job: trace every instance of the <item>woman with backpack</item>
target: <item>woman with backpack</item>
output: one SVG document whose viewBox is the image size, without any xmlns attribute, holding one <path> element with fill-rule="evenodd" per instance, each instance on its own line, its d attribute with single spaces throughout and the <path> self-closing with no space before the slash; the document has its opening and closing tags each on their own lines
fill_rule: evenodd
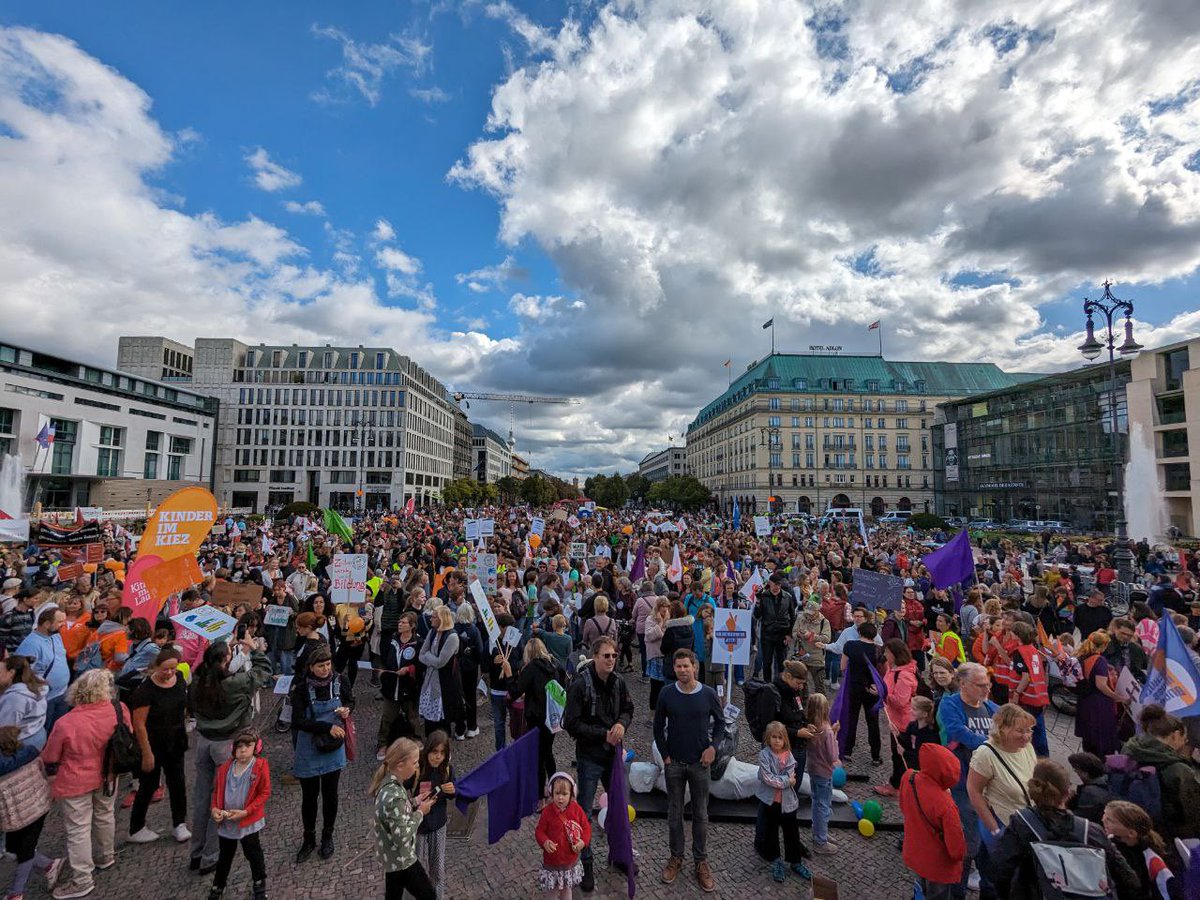
<svg viewBox="0 0 1200 900">
<path fill-rule="evenodd" d="M 1139 767 L 1149 766 L 1157 771 L 1161 796 L 1161 814 L 1155 818 L 1155 827 L 1171 845 L 1175 838 L 1200 838 L 1200 775 L 1195 764 L 1183 754 L 1188 753 L 1188 741 L 1184 722 L 1157 705 L 1148 705 L 1143 709 L 1140 721 L 1143 733 L 1128 740 L 1121 748 L 1122 754 L 1131 757 Z"/>
<path fill-rule="evenodd" d="M 127 728 L 131 718 L 128 709 L 117 700 L 112 673 L 106 669 L 88 669 L 68 689 L 67 701 L 71 709 L 55 723 L 42 754 L 43 763 L 58 767 L 51 788 L 51 797 L 61 803 L 66 833 L 67 871 L 62 874 L 67 879 L 52 891 L 56 900 L 86 896 L 95 889 L 94 872 L 112 867 L 115 863 L 115 793 L 112 775 L 106 771 L 110 743 L 118 729 L 118 716 Z"/>
<path fill-rule="evenodd" d="M 137 774 L 138 784 L 129 822 L 129 840 L 134 843 L 147 843 L 158 839 L 159 835 L 146 826 L 146 813 L 163 776 L 167 784 L 173 827 L 172 835 L 177 842 L 190 841 L 191 833 L 186 824 L 187 799 L 184 772 L 184 758 L 189 745 L 185 726 L 188 687 L 176 670 L 182 656 L 175 647 L 167 647 L 160 651 L 149 669 L 148 676 L 133 692 L 129 701 L 134 733 L 141 749 L 141 767 Z"/>
<path fill-rule="evenodd" d="M 1062 764 L 1049 760 L 1040 760 L 1026 786 L 1030 804 L 1015 812 L 991 856 L 991 873 L 997 896 L 1003 900 L 1062 900 L 1073 897 L 1106 897 L 1118 900 L 1145 900 L 1137 875 L 1099 827 L 1071 813 L 1066 806 L 1072 790 L 1070 776 Z M 1062 886 L 1060 874 L 1063 870 L 1070 872 L 1075 890 Z"/>
<path fill-rule="evenodd" d="M 1078 697 L 1074 728 L 1075 735 L 1081 738 L 1082 749 L 1101 758 L 1116 752 L 1119 746 L 1117 709 L 1120 699 L 1114 688 L 1116 678 L 1103 654 L 1109 643 L 1109 634 L 1104 631 L 1096 631 L 1082 641 L 1075 655 L 1080 665 L 1081 676 L 1076 686 Z"/>
<path fill-rule="evenodd" d="M 456 740 L 476 737 L 479 733 L 478 724 L 477 691 L 480 667 L 485 651 L 484 642 L 476 622 L 475 610 L 471 603 L 463 602 L 455 614 L 455 631 L 459 639 L 459 660 L 463 699 L 463 714 L 455 725 L 453 736 Z"/>
<path fill-rule="evenodd" d="M 619 628 L 615 619 L 609 616 L 610 603 L 608 598 L 601 594 L 596 596 L 594 600 L 594 606 L 595 614 L 584 623 L 582 634 L 582 646 L 591 647 L 595 640 L 602 635 L 610 637 L 617 641 L 619 634 Z"/>
</svg>

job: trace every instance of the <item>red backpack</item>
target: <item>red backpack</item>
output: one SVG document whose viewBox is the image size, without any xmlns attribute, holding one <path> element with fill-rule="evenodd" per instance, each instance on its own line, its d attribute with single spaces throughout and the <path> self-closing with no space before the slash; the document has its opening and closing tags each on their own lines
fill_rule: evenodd
<svg viewBox="0 0 1200 900">
<path fill-rule="evenodd" d="M 829 621 L 835 637 L 845 628 L 845 603 L 832 593 L 821 602 L 820 613 Z"/>
</svg>

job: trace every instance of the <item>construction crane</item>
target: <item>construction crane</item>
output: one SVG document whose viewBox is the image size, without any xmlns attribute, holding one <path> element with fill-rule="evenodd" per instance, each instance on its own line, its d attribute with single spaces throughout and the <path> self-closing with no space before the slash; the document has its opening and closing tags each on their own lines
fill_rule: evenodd
<svg viewBox="0 0 1200 900">
<path fill-rule="evenodd" d="M 543 403 L 569 405 L 577 405 L 581 403 L 582 399 L 571 397 L 557 397 L 521 394 L 480 392 L 453 392 L 452 395 L 456 402 L 462 402 L 472 400 L 483 400 L 509 402 L 509 423 L 508 444 L 510 452 L 515 445 L 514 434 L 514 411 L 516 403 Z M 469 401 L 465 407 L 470 408 Z"/>
</svg>

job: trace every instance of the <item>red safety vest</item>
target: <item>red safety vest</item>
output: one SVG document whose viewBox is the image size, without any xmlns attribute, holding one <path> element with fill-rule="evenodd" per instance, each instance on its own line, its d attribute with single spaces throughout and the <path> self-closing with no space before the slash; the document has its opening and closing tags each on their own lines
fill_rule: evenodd
<svg viewBox="0 0 1200 900">
<path fill-rule="evenodd" d="M 1025 663 L 1029 674 L 1029 681 L 1025 689 L 1017 696 L 1016 701 L 1020 705 L 1039 708 L 1049 705 L 1048 682 L 1044 659 L 1036 647 L 1032 645 L 1020 645 L 1016 651 Z"/>
<path fill-rule="evenodd" d="M 998 685 L 1010 689 L 1016 686 L 1019 680 L 1012 668 L 1010 656 L 1006 653 L 997 653 L 993 650 L 989 650 L 989 654 L 992 658 L 992 674 L 994 682 Z"/>
</svg>

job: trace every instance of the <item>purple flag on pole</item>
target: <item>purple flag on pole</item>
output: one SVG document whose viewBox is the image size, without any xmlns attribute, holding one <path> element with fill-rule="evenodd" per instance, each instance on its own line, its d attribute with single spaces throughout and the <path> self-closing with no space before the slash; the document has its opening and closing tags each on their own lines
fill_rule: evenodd
<svg viewBox="0 0 1200 900">
<path fill-rule="evenodd" d="M 628 896 L 631 900 L 635 896 L 637 870 L 633 851 L 631 826 L 627 812 L 629 803 L 624 764 L 625 751 L 621 743 L 616 748 L 613 758 L 608 796 L 608 813 L 606 817 L 605 828 L 609 852 L 608 857 L 611 864 L 626 873 Z"/>
<path fill-rule="evenodd" d="M 509 831 L 519 829 L 523 818 L 536 812 L 541 793 L 540 775 L 538 765 L 538 729 L 532 729 L 519 739 L 491 756 L 464 778 L 456 783 L 456 804 L 460 812 L 465 813 L 470 802 L 488 796 L 488 843 L 495 844 Z"/>
<path fill-rule="evenodd" d="M 837 734 L 839 754 L 844 756 L 850 725 L 850 708 L 849 683 L 848 678 L 844 677 L 831 706 L 830 719 L 831 725 L 835 723 L 841 724 Z M 878 694 L 878 701 L 872 709 L 872 713 L 878 713 L 882 707 L 888 692 L 885 684 L 880 674 L 875 666 L 868 662 L 869 669 Z"/>
<path fill-rule="evenodd" d="M 630 580 L 636 585 L 640 581 L 646 577 L 645 552 L 644 544 L 640 544 L 630 574 Z"/>
<path fill-rule="evenodd" d="M 922 562 L 929 572 L 934 587 L 945 589 L 972 577 L 975 571 L 969 536 L 965 528 L 949 542 L 942 547 L 923 557 Z"/>
</svg>

